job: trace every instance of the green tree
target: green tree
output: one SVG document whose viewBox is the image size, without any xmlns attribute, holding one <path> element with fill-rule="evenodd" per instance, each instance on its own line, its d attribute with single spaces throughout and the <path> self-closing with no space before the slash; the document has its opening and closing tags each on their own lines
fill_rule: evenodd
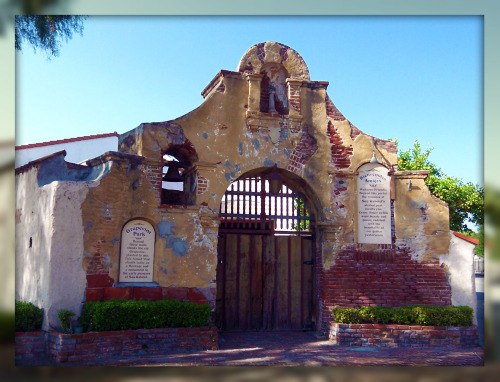
<svg viewBox="0 0 500 382">
<path fill-rule="evenodd" d="M 299 198 L 294 198 L 294 209 L 298 211 L 298 216 L 303 217 L 310 217 L 309 211 L 308 211 L 306 207 L 303 199 Z M 310 222 L 309 218 L 304 220 L 300 220 L 297 224 L 293 223 L 292 226 L 293 229 L 298 232 L 303 232 L 310 231 Z"/>
<path fill-rule="evenodd" d="M 33 48 L 35 52 L 38 49 L 45 51 L 48 57 L 57 56 L 59 55 L 61 43 L 64 39 L 65 42 L 72 38 L 74 31 L 82 35 L 83 31 L 83 22 L 88 16 L 64 15 L 19 15 L 15 17 L 15 49 L 21 51 L 23 42 L 29 43 Z"/>
<path fill-rule="evenodd" d="M 459 232 L 470 234 L 473 232 L 467 225 L 467 221 L 474 223 L 481 227 L 484 223 L 484 188 L 470 182 L 466 183 L 455 177 L 446 175 L 433 163 L 429 159 L 432 149 L 428 148 L 424 150 L 421 147 L 420 143 L 416 140 L 413 147 L 405 151 L 398 151 L 398 169 L 403 171 L 420 170 L 428 170 L 429 174 L 425 182 L 433 195 L 448 203 L 450 216 L 450 229 Z"/>
</svg>

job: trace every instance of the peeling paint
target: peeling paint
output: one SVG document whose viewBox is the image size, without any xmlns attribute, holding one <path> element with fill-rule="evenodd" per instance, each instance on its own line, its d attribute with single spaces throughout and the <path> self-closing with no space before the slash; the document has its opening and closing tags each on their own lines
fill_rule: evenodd
<svg viewBox="0 0 500 382">
<path fill-rule="evenodd" d="M 243 142 L 239 142 L 238 147 L 238 152 L 241 157 L 243 154 Z"/>
<path fill-rule="evenodd" d="M 263 164 L 265 166 L 272 166 L 274 165 L 274 161 L 271 160 L 266 157 L 265 159 L 264 157 Z"/>
<path fill-rule="evenodd" d="M 346 180 L 344 179 L 336 179 L 335 183 L 335 187 L 338 188 L 346 188 L 348 184 Z"/>
<path fill-rule="evenodd" d="M 110 241 L 112 246 L 114 246 L 119 240 L 119 238 L 117 237 L 115 237 L 110 240 L 112 241 Z"/>
<path fill-rule="evenodd" d="M 84 230 L 86 233 L 92 226 L 92 222 L 90 221 L 88 221 L 86 227 L 85 226 Z"/>
<path fill-rule="evenodd" d="M 225 172 L 225 179 L 229 182 L 231 182 L 235 180 L 236 176 L 236 171 L 233 171 L 229 172 Z"/>
<path fill-rule="evenodd" d="M 252 143 L 256 150 L 257 148 L 257 150 L 261 148 L 260 142 L 257 138 L 253 138 L 255 139 L 252 139 Z"/>
<path fill-rule="evenodd" d="M 64 159 L 64 155 L 61 153 L 45 160 L 40 166 L 37 177 L 38 186 L 42 187 L 55 181 L 64 181 L 87 182 L 99 180 L 110 172 L 112 164 L 109 162 L 93 166 L 82 166 L 79 168 L 68 168 L 67 164 Z"/>
<path fill-rule="evenodd" d="M 176 237 L 173 237 L 169 236 L 167 238 L 165 247 L 173 249 L 173 254 L 176 256 L 185 256 L 187 253 L 188 248 L 189 250 L 189 246 L 185 239 Z"/>
<path fill-rule="evenodd" d="M 158 226 L 158 230 L 160 237 L 164 238 L 167 236 L 172 235 L 174 234 L 173 229 L 176 225 L 174 222 L 170 222 L 165 220 L 163 220 L 156 226 Z"/>
<path fill-rule="evenodd" d="M 208 139 L 208 134 L 206 132 L 202 132 L 204 133 L 202 134 L 204 139 Z"/>
<path fill-rule="evenodd" d="M 414 208 L 418 208 L 425 209 L 427 208 L 427 203 L 424 201 L 411 201 L 410 203 L 410 207 Z"/>
</svg>

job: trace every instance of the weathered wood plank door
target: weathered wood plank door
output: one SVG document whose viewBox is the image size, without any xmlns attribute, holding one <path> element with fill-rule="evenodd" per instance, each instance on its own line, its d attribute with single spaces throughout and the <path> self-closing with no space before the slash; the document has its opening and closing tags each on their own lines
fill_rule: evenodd
<svg viewBox="0 0 500 382">
<path fill-rule="evenodd" d="M 218 270 L 216 319 L 218 327 L 224 330 L 297 330 L 312 329 L 313 285 L 313 243 L 312 236 L 281 236 L 223 233 L 219 239 L 218 252 Z"/>
</svg>

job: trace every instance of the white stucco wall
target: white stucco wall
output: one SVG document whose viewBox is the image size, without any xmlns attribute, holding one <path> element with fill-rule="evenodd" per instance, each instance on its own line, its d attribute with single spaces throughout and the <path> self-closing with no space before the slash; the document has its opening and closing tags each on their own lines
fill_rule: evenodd
<svg viewBox="0 0 500 382">
<path fill-rule="evenodd" d="M 15 167 L 17 168 L 29 162 L 54 153 L 65 149 L 67 154 L 65 160 L 72 163 L 79 163 L 86 160 L 94 158 L 108 151 L 118 151 L 118 137 L 116 136 L 82 140 L 72 142 L 48 145 L 44 146 L 21 149 L 16 149 L 15 154 Z"/>
<path fill-rule="evenodd" d="M 448 268 L 449 278 L 452 294 L 452 305 L 456 306 L 467 305 L 474 309 L 474 324 L 477 324 L 477 300 L 475 286 L 475 277 L 473 260 L 474 256 L 474 244 L 468 242 L 455 236 L 451 231 L 450 234 L 451 240 L 449 254 L 440 259 Z"/>
<path fill-rule="evenodd" d="M 81 215 L 81 205 L 88 191 L 89 184 L 85 182 L 54 182 L 39 188 L 34 167 L 16 177 L 16 212 L 19 216 L 16 226 L 16 300 L 31 302 L 44 310 L 43 331 L 60 326 L 57 314 L 60 310 L 71 310 L 79 316 L 86 286 L 86 279 L 83 267 L 83 227 Z"/>
</svg>

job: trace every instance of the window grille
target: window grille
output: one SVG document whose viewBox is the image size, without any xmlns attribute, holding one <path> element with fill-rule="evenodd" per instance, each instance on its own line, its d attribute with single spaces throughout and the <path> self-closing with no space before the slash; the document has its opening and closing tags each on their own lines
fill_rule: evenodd
<svg viewBox="0 0 500 382">
<path fill-rule="evenodd" d="M 264 233 L 286 235 L 306 235 L 311 234 L 313 218 L 306 205 L 306 200 L 303 194 L 295 191 L 286 185 L 283 185 L 280 193 L 274 194 L 270 192 L 269 181 L 260 177 L 253 177 L 237 180 L 231 184 L 222 199 L 220 211 L 221 223 L 220 229 L 228 231 L 236 230 L 243 233 Z"/>
</svg>

